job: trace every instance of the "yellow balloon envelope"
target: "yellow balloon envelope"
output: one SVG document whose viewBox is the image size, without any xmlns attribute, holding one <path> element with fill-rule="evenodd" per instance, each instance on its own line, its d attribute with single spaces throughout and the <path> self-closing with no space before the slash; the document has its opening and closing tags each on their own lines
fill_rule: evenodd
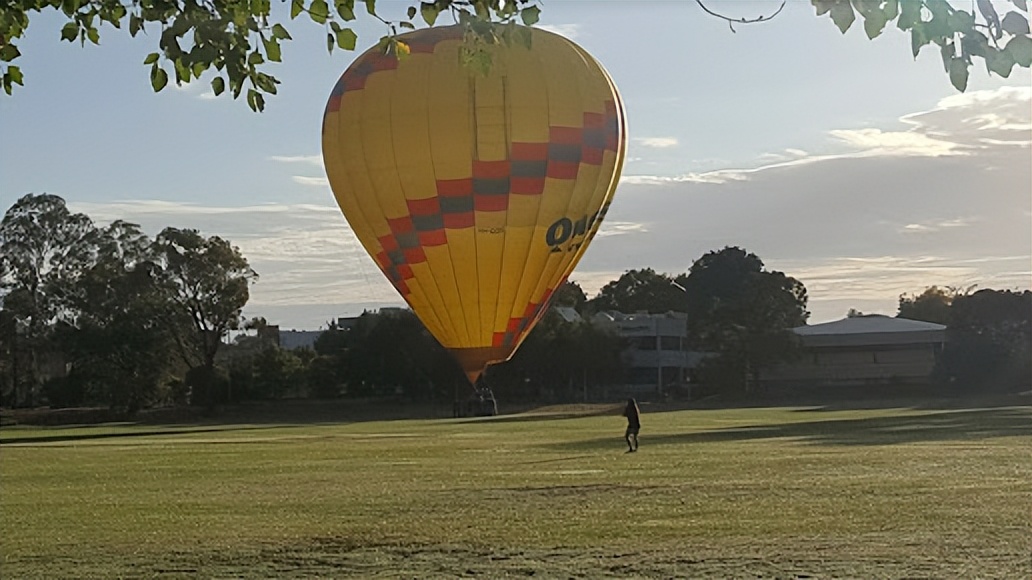
<svg viewBox="0 0 1032 580">
<path fill-rule="evenodd" d="M 410 55 L 400 60 L 374 48 L 359 56 L 337 81 L 325 110 L 323 124 L 323 156 L 328 178 L 340 208 L 363 246 L 432 334 L 456 356 L 472 383 L 489 363 L 508 359 L 546 309 L 551 294 L 565 282 L 598 229 L 616 188 L 627 144 L 621 100 L 608 74 L 589 54 L 566 38 L 533 28 L 531 48 L 518 44 L 496 47 L 488 75 L 461 64 L 462 27 L 452 26 L 419 30 L 398 37 L 410 48 Z"/>
</svg>

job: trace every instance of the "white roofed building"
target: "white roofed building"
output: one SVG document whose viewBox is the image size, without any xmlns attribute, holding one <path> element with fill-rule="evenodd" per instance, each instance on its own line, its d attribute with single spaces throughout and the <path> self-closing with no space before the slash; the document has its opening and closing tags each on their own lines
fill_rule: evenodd
<svg viewBox="0 0 1032 580">
<path fill-rule="evenodd" d="M 879 315 L 861 315 L 831 322 L 794 328 L 793 332 L 800 337 L 803 349 L 801 356 L 794 362 L 778 366 L 762 373 L 761 381 L 765 384 L 847 386 L 878 384 L 929 384 L 934 368 L 941 354 L 946 338 L 946 326 L 938 324 Z"/>
</svg>

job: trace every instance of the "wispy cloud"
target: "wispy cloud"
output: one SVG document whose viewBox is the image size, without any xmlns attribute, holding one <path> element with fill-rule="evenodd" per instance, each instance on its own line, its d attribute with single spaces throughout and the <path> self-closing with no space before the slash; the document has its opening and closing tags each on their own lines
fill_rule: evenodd
<svg viewBox="0 0 1032 580">
<path fill-rule="evenodd" d="M 537 27 L 554 33 L 572 40 L 578 39 L 582 34 L 582 28 L 580 24 L 571 23 L 569 24 L 552 24 L 538 25 Z"/>
<path fill-rule="evenodd" d="M 616 236 L 631 233 L 644 233 L 648 232 L 647 226 L 641 223 L 613 221 L 605 220 L 596 235 L 596 237 L 603 237 Z"/>
<path fill-rule="evenodd" d="M 277 155 L 269 157 L 270 160 L 285 163 L 300 163 L 312 165 L 319 167 L 323 167 L 323 160 L 321 155 L 303 155 L 285 156 Z"/>
<path fill-rule="evenodd" d="M 645 147 L 654 148 L 667 148 L 676 147 L 679 142 L 677 138 L 671 137 L 647 137 L 643 138 L 635 138 L 634 141 Z"/>
<path fill-rule="evenodd" d="M 829 134 L 850 146 L 861 150 L 863 155 L 876 156 L 917 156 L 936 157 L 940 156 L 964 154 L 964 147 L 957 143 L 931 137 L 922 133 L 910 131 L 902 132 L 884 131 L 874 128 L 853 130 L 833 130 Z"/>
<path fill-rule="evenodd" d="M 938 232 L 947 229 L 966 227 L 970 226 L 974 220 L 973 218 L 954 218 L 956 219 L 926 221 L 918 223 L 909 223 L 901 227 L 902 233 L 914 233 L 921 234 Z"/>
<path fill-rule="evenodd" d="M 329 183 L 327 178 L 323 177 L 293 176 L 292 177 L 293 181 L 302 185 L 317 187 L 329 187 Z"/>
</svg>

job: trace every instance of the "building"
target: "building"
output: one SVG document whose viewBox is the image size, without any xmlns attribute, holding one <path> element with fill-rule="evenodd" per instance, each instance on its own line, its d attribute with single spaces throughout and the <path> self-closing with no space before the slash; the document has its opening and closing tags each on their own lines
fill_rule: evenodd
<svg viewBox="0 0 1032 580">
<path fill-rule="evenodd" d="M 927 384 L 946 341 L 946 329 L 944 325 L 878 315 L 863 315 L 826 323 L 799 327 L 792 329 L 801 339 L 803 355 L 794 362 L 781 365 L 762 373 L 762 382 L 769 385 L 857 386 L 862 385 Z"/>
<path fill-rule="evenodd" d="M 628 371 L 626 383 L 630 391 L 661 394 L 672 388 L 687 388 L 690 370 L 699 362 L 699 354 L 687 351 L 687 315 L 680 313 L 650 314 L 646 313 L 626 314 L 614 311 L 598 312 L 592 319 L 592 323 L 602 328 L 610 329 L 629 343 L 625 354 Z"/>
<path fill-rule="evenodd" d="M 318 338 L 324 331 L 320 330 L 314 331 L 282 330 L 278 325 L 267 325 L 262 328 L 258 329 L 258 337 L 285 350 L 294 350 L 304 348 L 314 348 L 315 343 Z"/>
</svg>

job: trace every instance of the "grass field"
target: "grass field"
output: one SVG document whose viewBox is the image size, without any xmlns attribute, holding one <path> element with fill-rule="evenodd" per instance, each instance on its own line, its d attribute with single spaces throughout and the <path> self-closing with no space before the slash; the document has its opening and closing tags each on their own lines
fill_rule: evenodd
<svg viewBox="0 0 1032 580">
<path fill-rule="evenodd" d="M 640 453 L 624 454 L 622 418 L 581 408 L 470 420 L 412 420 L 275 424 L 112 425 L 56 428 L 3 427 L 0 437 L 0 578 L 218 577 L 223 578 L 399 577 L 422 578 L 466 576 L 562 578 L 637 577 L 789 578 L 1032 578 L 1032 414 L 1029 407 L 852 409 L 772 408 L 656 412 L 645 406 Z"/>
</svg>

